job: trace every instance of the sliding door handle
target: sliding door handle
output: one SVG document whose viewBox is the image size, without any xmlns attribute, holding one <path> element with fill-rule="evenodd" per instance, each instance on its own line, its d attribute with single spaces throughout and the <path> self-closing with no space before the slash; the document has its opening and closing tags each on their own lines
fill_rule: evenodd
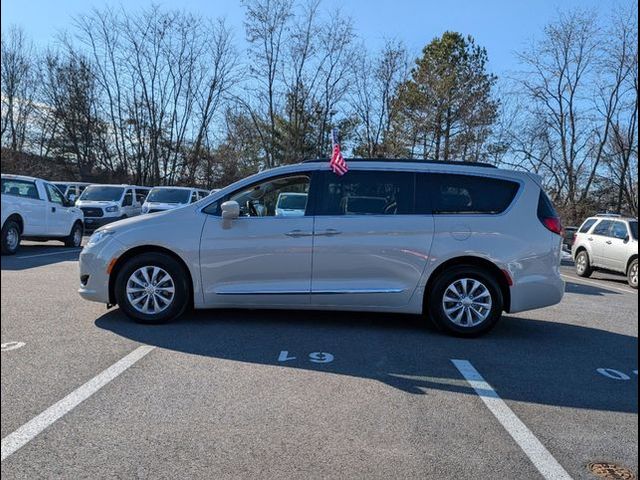
<svg viewBox="0 0 640 480">
<path fill-rule="evenodd" d="M 286 235 L 286 236 L 294 238 L 304 237 L 308 237 L 313 235 L 312 232 L 305 232 L 301 230 L 293 230 L 284 234 Z"/>
</svg>

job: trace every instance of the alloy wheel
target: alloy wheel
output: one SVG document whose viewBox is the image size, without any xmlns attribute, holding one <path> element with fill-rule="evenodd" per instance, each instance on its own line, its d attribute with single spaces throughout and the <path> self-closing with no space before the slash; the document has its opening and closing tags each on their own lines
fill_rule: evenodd
<svg viewBox="0 0 640 480">
<path fill-rule="evenodd" d="M 173 302 L 175 295 L 175 285 L 173 279 L 166 270 L 156 266 L 143 266 L 133 272 L 127 281 L 126 288 L 127 299 L 130 305 L 137 311 L 146 315 L 152 315 L 157 314 L 163 311 Z"/>
<path fill-rule="evenodd" d="M 490 314 L 492 306 L 492 300 L 490 291 L 483 283 L 475 279 L 465 278 L 457 280 L 449 285 L 445 291 L 442 302 L 443 311 L 449 320 L 456 325 L 463 327 L 474 327 L 486 321 Z"/>
</svg>

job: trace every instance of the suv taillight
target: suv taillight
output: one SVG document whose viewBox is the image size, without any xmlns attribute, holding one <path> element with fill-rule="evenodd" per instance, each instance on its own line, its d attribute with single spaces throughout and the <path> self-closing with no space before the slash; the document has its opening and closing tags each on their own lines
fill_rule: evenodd
<svg viewBox="0 0 640 480">
<path fill-rule="evenodd" d="M 558 235 L 562 235 L 563 229 L 561 221 L 551 201 L 545 193 L 542 190 L 540 193 L 537 211 L 538 220 L 550 231 Z"/>
</svg>

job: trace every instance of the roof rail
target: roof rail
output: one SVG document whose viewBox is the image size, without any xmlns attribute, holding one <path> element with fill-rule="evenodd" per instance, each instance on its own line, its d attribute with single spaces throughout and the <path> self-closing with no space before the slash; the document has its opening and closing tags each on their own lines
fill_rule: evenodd
<svg viewBox="0 0 640 480">
<path fill-rule="evenodd" d="M 606 217 L 619 218 L 623 216 L 621 214 L 605 213 L 599 213 L 594 216 L 599 217 Z"/>
<path fill-rule="evenodd" d="M 405 158 L 401 159 L 389 158 L 345 158 L 346 163 L 355 162 L 385 162 L 408 163 L 433 164 L 440 165 L 447 165 L 468 166 L 490 168 L 497 168 L 495 165 L 487 163 L 479 162 L 455 161 L 439 161 L 433 160 L 411 159 Z M 319 158 L 317 159 L 311 159 L 303 160 L 302 163 L 329 162 L 330 159 L 326 158 Z"/>
</svg>

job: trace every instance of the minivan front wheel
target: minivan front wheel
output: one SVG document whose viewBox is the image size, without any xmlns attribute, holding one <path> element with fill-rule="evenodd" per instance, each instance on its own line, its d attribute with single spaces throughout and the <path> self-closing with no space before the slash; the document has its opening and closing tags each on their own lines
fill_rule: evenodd
<svg viewBox="0 0 640 480">
<path fill-rule="evenodd" d="M 469 337 L 478 336 L 492 329 L 501 317 L 503 305 L 502 291 L 493 276 L 479 268 L 471 266 L 460 266 L 444 272 L 435 280 L 428 299 L 429 312 L 432 320 L 441 328 L 447 332 L 458 336 Z"/>
<path fill-rule="evenodd" d="M 121 309 L 131 318 L 140 323 L 165 323 L 178 317 L 184 312 L 188 305 L 189 288 L 186 273 L 181 265 L 169 255 L 158 253 L 146 253 L 129 259 L 120 270 L 117 276 L 115 286 L 116 300 Z"/>
</svg>

